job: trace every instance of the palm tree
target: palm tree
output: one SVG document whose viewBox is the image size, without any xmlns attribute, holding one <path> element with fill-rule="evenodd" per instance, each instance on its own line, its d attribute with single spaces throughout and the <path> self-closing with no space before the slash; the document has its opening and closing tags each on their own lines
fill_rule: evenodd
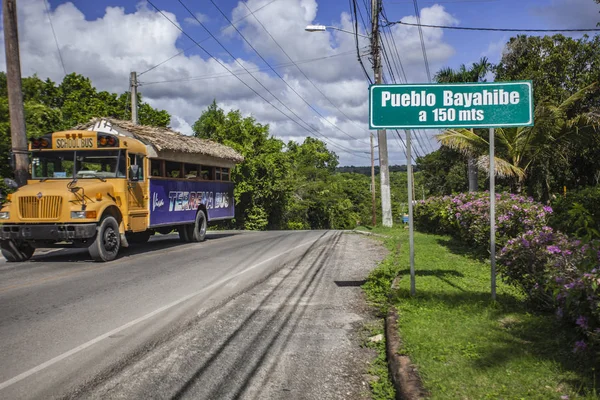
<svg viewBox="0 0 600 400">
<path fill-rule="evenodd" d="M 479 62 L 472 64 L 470 68 L 467 68 L 463 63 L 456 71 L 448 67 L 443 68 L 437 72 L 434 78 L 438 83 L 456 83 L 479 82 L 485 82 L 486 80 L 485 76 L 492 68 L 492 64 L 490 64 L 487 58 L 483 57 Z M 476 191 L 478 184 L 478 169 L 476 159 L 478 153 L 467 151 L 463 151 L 467 158 L 468 164 L 468 171 L 469 191 Z M 471 134 L 475 135 L 473 130 L 471 129 Z"/>
<path fill-rule="evenodd" d="M 546 102 L 536 106 L 534 113 L 535 125 L 530 127 L 506 128 L 496 128 L 495 133 L 496 142 L 502 156 L 495 157 L 495 174 L 500 177 L 507 177 L 513 179 L 515 190 L 521 192 L 524 181 L 533 162 L 541 156 L 545 156 L 549 159 L 555 156 L 562 156 L 555 151 L 557 145 L 578 138 L 587 130 L 595 131 L 600 125 L 600 114 L 589 112 L 570 116 L 570 112 L 577 103 L 584 99 L 598 86 L 594 83 L 580 90 L 558 105 Z M 490 147 L 487 140 L 466 129 L 449 129 L 436 137 L 442 144 L 465 154 L 482 154 Z M 477 158 L 477 165 L 489 174 L 489 155 L 482 155 Z M 546 181 L 547 191 L 550 184 Z"/>
</svg>

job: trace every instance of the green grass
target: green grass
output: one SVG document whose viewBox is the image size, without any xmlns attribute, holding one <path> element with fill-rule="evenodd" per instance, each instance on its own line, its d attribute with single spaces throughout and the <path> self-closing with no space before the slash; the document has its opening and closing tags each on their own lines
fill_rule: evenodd
<svg viewBox="0 0 600 400">
<path fill-rule="evenodd" d="M 400 317 L 400 333 L 403 343 L 403 350 L 417 366 L 424 385 L 434 399 L 560 399 L 564 395 L 574 398 L 595 398 L 593 362 L 589 359 L 584 359 L 571 352 L 576 339 L 571 328 L 560 325 L 553 315 L 537 314 L 528 310 L 522 296 L 514 289 L 498 279 L 497 302 L 491 302 L 490 287 L 489 261 L 477 259 L 468 249 L 448 237 L 415 233 L 416 297 L 409 296 L 408 232 L 402 227 L 393 229 L 374 228 L 373 232 L 391 235 L 385 242 L 391 252 L 389 257 L 372 273 L 364 286 L 368 299 L 383 310 L 390 282 L 397 273 L 402 277 L 399 288 L 391 297 L 392 304 L 397 307 Z"/>
</svg>

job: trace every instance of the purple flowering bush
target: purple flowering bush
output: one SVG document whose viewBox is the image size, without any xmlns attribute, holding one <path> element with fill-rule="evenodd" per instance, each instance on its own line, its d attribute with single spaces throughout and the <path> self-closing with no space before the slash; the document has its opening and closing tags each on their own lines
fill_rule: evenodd
<svg viewBox="0 0 600 400">
<path fill-rule="evenodd" d="M 472 192 L 458 194 L 454 196 L 434 197 L 419 202 L 414 209 L 414 219 L 417 229 L 427 232 L 449 234 L 484 251 L 489 248 L 490 231 L 489 214 L 490 205 L 489 192 Z M 533 199 L 509 193 L 496 194 L 496 242 L 499 249 L 510 239 L 516 237 L 526 231 L 538 229 L 546 225 L 547 216 L 553 211 L 549 208 L 533 201 Z"/>
<path fill-rule="evenodd" d="M 600 258 L 599 245 L 597 241 L 584 244 L 579 240 L 574 240 L 559 232 L 555 232 L 549 227 L 543 227 L 541 231 L 526 232 L 517 238 L 511 239 L 498 255 L 498 271 L 505 281 L 522 289 L 531 301 L 540 308 L 555 310 L 557 317 L 573 324 L 586 340 L 579 341 L 575 344 L 574 351 L 584 351 L 589 343 L 600 344 L 600 269 L 598 265 Z"/>
<path fill-rule="evenodd" d="M 552 228 L 545 226 L 538 230 L 529 230 L 518 237 L 509 240 L 497 256 L 497 263 L 498 271 L 506 282 L 522 289 L 526 296 L 539 307 L 549 309 L 556 307 L 556 288 L 557 278 L 560 282 L 571 281 L 576 278 L 578 271 L 577 265 L 582 262 L 584 255 L 581 249 L 580 242 L 571 240 L 565 235 L 559 232 L 555 232 Z"/>
<path fill-rule="evenodd" d="M 558 317 L 574 325 L 584 339 L 575 343 L 574 352 L 584 351 L 590 344 L 600 345 L 600 241 L 583 243 L 549 227 L 547 222 L 553 210 L 524 196 L 507 193 L 496 194 L 496 222 L 497 270 L 504 281 L 522 290 L 532 305 L 540 309 L 554 311 Z M 489 192 L 463 193 L 452 196 L 434 197 L 417 203 L 414 210 L 415 228 L 426 232 L 450 235 L 482 252 L 489 250 Z"/>
</svg>

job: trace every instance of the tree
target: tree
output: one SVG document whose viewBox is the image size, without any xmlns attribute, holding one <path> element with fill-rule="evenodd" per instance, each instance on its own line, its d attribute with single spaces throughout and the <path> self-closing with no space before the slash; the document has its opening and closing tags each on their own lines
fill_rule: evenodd
<svg viewBox="0 0 600 400">
<path fill-rule="evenodd" d="M 280 227 L 283 223 L 285 208 L 292 190 L 290 180 L 290 165 L 289 158 L 284 152 L 285 145 L 281 140 L 271 137 L 268 126 L 257 123 L 253 117 L 243 117 L 239 111 L 231 111 L 227 113 L 213 101 L 194 124 L 193 129 L 195 136 L 216 141 L 234 148 L 244 156 L 245 161 L 232 170 L 232 179 L 235 184 L 234 196 L 236 204 L 236 214 L 235 223 L 238 228 L 257 230 Z"/>
<path fill-rule="evenodd" d="M 57 131 L 69 129 L 94 117 L 110 117 L 120 119 L 130 119 L 129 93 L 119 95 L 105 91 L 99 92 L 93 86 L 89 78 L 73 73 L 66 76 L 58 86 L 52 81 L 48 79 L 43 81 L 36 76 L 26 77 L 22 79 L 26 126 L 26 131 L 29 138 Z M 4 72 L 0 72 L 0 176 L 6 177 L 12 175 L 10 164 L 10 151 L 11 147 L 7 92 L 6 76 Z M 157 110 L 141 100 L 140 95 L 139 104 L 140 123 L 157 126 L 167 126 L 170 122 L 170 116 L 166 110 Z"/>
<path fill-rule="evenodd" d="M 487 57 L 482 57 L 479 62 L 472 64 L 470 68 L 468 68 L 463 64 L 455 71 L 448 67 L 442 69 L 435 75 L 434 79 L 440 83 L 456 83 L 460 82 L 464 83 L 469 82 L 481 82 L 486 80 L 486 75 L 494 67 L 489 63 Z M 472 148 L 465 152 L 467 158 L 468 168 L 468 173 L 469 191 L 476 191 L 478 186 L 478 171 L 476 161 L 477 153 L 471 153 L 470 150 L 474 150 L 476 148 Z"/>
<path fill-rule="evenodd" d="M 465 157 L 460 153 L 445 146 L 441 146 L 440 149 L 421 157 L 416 158 L 417 166 L 422 175 L 425 188 L 428 194 L 433 195 L 448 195 L 457 192 L 462 192 L 468 190 L 467 169 L 467 163 Z"/>
<path fill-rule="evenodd" d="M 536 104 L 546 101 L 551 101 L 558 105 L 581 89 L 590 85 L 595 82 L 600 82 L 600 35 L 589 38 L 586 34 L 582 38 L 576 39 L 558 34 L 557 35 L 540 37 L 534 36 L 519 35 L 510 39 L 499 63 L 495 68 L 495 80 L 500 81 L 523 80 L 532 80 L 534 89 L 534 100 Z M 597 94 L 589 97 L 572 110 L 574 114 L 600 106 L 600 96 Z"/>
<path fill-rule="evenodd" d="M 557 147 L 581 137 L 585 131 L 594 131 L 600 122 L 600 118 L 594 113 L 583 113 L 572 115 L 571 111 L 596 90 L 597 85 L 593 84 L 580 90 L 558 105 L 548 102 L 540 103 L 535 110 L 535 125 L 530 127 L 506 128 L 496 128 L 495 137 L 498 149 L 498 154 L 495 158 L 495 169 L 494 173 L 500 177 L 507 177 L 513 179 L 513 188 L 520 193 L 530 168 L 538 160 L 544 158 L 548 162 L 557 155 L 555 151 Z M 490 146 L 487 140 L 466 129 L 450 129 L 437 136 L 439 141 L 444 145 L 465 154 L 483 153 Z M 478 160 L 479 167 L 489 173 L 489 156 L 481 155 Z M 546 179 L 546 198 L 550 190 L 549 181 Z"/>
</svg>

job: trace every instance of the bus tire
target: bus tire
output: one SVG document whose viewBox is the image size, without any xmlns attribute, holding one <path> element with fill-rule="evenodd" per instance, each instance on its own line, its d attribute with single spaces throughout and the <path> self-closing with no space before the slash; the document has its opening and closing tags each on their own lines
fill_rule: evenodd
<svg viewBox="0 0 600 400">
<path fill-rule="evenodd" d="M 0 242 L 0 249 L 2 254 L 7 261 L 8 262 L 21 262 L 29 260 L 32 256 L 35 250 L 36 249 L 26 242 L 18 242 L 14 240 L 4 240 Z"/>
<path fill-rule="evenodd" d="M 183 242 L 190 242 L 190 237 L 189 232 L 190 234 L 189 224 L 184 224 L 186 225 L 179 225 L 177 229 L 179 234 L 180 240 Z"/>
<path fill-rule="evenodd" d="M 190 231 L 188 234 L 191 242 L 201 242 L 205 240 L 207 227 L 207 219 L 204 211 L 200 210 L 197 213 L 195 223 L 191 227 Z"/>
<path fill-rule="evenodd" d="M 102 262 L 111 261 L 116 258 L 121 246 L 121 239 L 119 231 L 119 226 L 116 219 L 110 215 L 103 218 L 99 226 L 95 240 L 92 243 L 88 248 L 91 257 L 96 261 Z"/>
</svg>

